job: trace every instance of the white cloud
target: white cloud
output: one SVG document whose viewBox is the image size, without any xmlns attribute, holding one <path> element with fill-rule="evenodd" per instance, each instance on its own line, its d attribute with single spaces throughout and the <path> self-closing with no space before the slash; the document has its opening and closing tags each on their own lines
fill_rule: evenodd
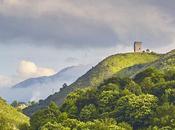
<svg viewBox="0 0 175 130">
<path fill-rule="evenodd" d="M 47 76 L 54 75 L 56 73 L 54 69 L 50 68 L 47 68 L 38 66 L 34 63 L 30 61 L 22 60 L 19 64 L 18 69 L 17 67 L 17 72 L 16 74 L 12 76 L 12 75 L 10 76 L 0 75 L 0 85 L 1 89 L 3 87 L 10 87 L 26 79 L 31 78 L 42 76 Z"/>
<path fill-rule="evenodd" d="M 53 69 L 49 68 L 38 68 L 36 74 L 36 75 L 41 76 L 48 76 L 52 75 L 56 73 Z"/>
<path fill-rule="evenodd" d="M 20 76 L 28 77 L 32 77 L 33 75 L 33 77 L 44 76 L 48 76 L 52 75 L 56 73 L 54 69 L 41 67 L 38 66 L 34 63 L 30 61 L 22 60 L 24 61 L 21 61 L 18 68 L 18 72 Z"/>
<path fill-rule="evenodd" d="M 11 84 L 12 83 L 12 79 L 10 77 L 6 76 L 0 75 L 0 87 L 5 87 Z"/>
</svg>

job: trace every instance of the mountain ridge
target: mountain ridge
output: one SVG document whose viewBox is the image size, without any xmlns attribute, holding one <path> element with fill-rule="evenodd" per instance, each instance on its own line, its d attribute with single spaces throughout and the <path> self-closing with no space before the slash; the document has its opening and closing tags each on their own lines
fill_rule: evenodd
<svg viewBox="0 0 175 130">
<path fill-rule="evenodd" d="M 67 87 L 61 89 L 61 91 L 54 93 L 56 94 L 51 95 L 46 99 L 39 102 L 39 104 L 37 104 L 26 109 L 24 111 L 25 114 L 30 115 L 37 110 L 45 107 L 49 105 L 51 101 L 53 101 L 57 103 L 58 105 L 62 104 L 63 101 L 67 94 L 79 88 L 84 88 L 92 86 L 95 86 L 101 83 L 102 81 L 111 77 L 115 74 L 123 69 L 139 64 L 143 64 L 150 63 L 160 58 L 160 56 L 159 54 L 151 53 L 121 53 L 123 54 L 118 54 L 110 56 L 106 58 L 99 63 L 82 76 L 75 81 L 74 83 Z"/>
<path fill-rule="evenodd" d="M 13 102 L 15 100 L 22 102 L 35 101 L 39 101 L 40 99 L 44 99 L 48 97 L 50 95 L 60 90 L 60 89 L 63 85 L 64 84 L 70 85 L 72 83 L 80 76 L 90 69 L 90 65 L 76 65 L 78 66 L 73 66 L 67 67 L 63 69 L 56 74 L 51 76 L 44 76 L 36 78 L 31 78 L 17 84 L 12 87 L 4 88 L 0 89 L 0 95 L 9 102 Z"/>
<path fill-rule="evenodd" d="M 58 80 L 58 78 L 63 78 L 63 77 L 67 71 L 68 71 L 78 68 L 84 68 L 85 70 L 86 66 L 80 65 L 82 66 L 70 66 L 65 68 L 61 70 L 55 74 L 50 76 L 43 76 L 34 78 L 30 78 L 18 83 L 19 84 L 17 84 L 11 87 L 14 88 L 19 88 L 30 87 L 31 85 L 39 83 L 40 84 L 44 84 L 50 81 L 51 82 L 52 80 L 52 82 L 56 80 Z"/>
</svg>

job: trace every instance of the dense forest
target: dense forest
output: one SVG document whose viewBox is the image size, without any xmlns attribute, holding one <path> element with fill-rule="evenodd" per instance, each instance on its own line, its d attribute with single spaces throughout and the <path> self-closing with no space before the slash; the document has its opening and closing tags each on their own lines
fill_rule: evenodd
<svg viewBox="0 0 175 130">
<path fill-rule="evenodd" d="M 172 69 L 164 71 L 151 67 L 139 73 L 133 78 L 120 78 L 114 77 L 106 80 L 98 86 L 84 89 L 79 89 L 69 94 L 63 104 L 59 108 L 53 101 L 47 108 L 40 110 L 33 115 L 30 120 L 31 129 L 34 130 L 133 130 L 171 130 L 175 129 L 175 69 Z"/>
</svg>

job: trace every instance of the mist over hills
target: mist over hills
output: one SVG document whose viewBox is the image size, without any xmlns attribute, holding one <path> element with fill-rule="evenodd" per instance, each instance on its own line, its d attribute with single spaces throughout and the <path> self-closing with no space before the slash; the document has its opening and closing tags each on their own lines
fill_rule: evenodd
<svg viewBox="0 0 175 130">
<path fill-rule="evenodd" d="M 37 100 L 44 99 L 55 92 L 59 91 L 59 90 L 65 82 L 68 85 L 72 83 L 79 77 L 87 71 L 90 67 L 90 65 L 80 65 L 78 66 L 73 66 L 67 67 L 63 69 L 54 75 L 50 76 L 44 76 L 36 78 L 31 78 L 21 82 L 9 88 L 1 88 L 0 95 L 9 102 L 11 102 L 14 100 L 22 101 L 26 102 L 30 100 L 39 101 Z"/>
<path fill-rule="evenodd" d="M 13 86 L 12 88 L 23 88 L 34 87 L 36 85 L 45 85 L 51 83 L 59 83 L 57 84 L 63 83 L 61 84 L 65 83 L 69 84 L 71 83 L 88 70 L 90 66 L 81 65 L 79 66 L 73 66 L 67 67 L 63 69 L 57 73 L 51 76 L 44 76 L 36 78 L 31 78 L 23 81 Z"/>
</svg>

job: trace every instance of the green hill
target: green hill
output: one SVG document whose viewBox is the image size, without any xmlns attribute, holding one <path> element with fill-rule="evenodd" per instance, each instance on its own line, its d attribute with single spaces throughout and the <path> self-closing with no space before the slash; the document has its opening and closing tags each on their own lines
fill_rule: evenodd
<svg viewBox="0 0 175 130">
<path fill-rule="evenodd" d="M 92 86 L 96 86 L 105 80 L 120 72 L 124 69 L 134 66 L 139 65 L 142 67 L 155 61 L 160 58 L 161 55 L 156 54 L 152 53 L 127 53 L 123 54 L 118 54 L 108 57 L 101 62 L 90 70 L 84 75 L 71 85 L 67 87 L 61 89 L 60 92 L 56 93 L 53 95 L 49 96 L 46 100 L 38 102 L 40 103 L 25 109 L 24 112 L 25 114 L 30 115 L 36 111 L 49 105 L 51 101 L 53 101 L 57 103 L 58 105 L 62 104 L 67 95 L 78 88 L 84 88 Z M 127 75 L 127 73 L 124 74 Z"/>
<path fill-rule="evenodd" d="M 175 130 L 175 69 L 172 69 L 170 65 L 170 71 L 169 68 L 161 69 L 154 67 L 149 67 L 143 71 L 137 74 L 133 78 L 129 77 L 125 78 L 115 77 L 110 78 L 104 81 L 99 85 L 95 87 L 91 87 L 80 89 L 70 93 L 65 99 L 63 104 L 58 107 L 55 103 L 51 103 L 48 108 L 39 111 L 34 114 L 31 118 L 30 123 L 31 127 L 35 130 L 39 128 L 43 128 L 40 130 L 56 129 L 73 130 L 71 129 L 86 130 L 84 129 L 93 130 Z M 165 57 L 159 61 L 154 63 L 160 63 Z M 162 67 L 166 67 L 166 65 Z"/>
<path fill-rule="evenodd" d="M 123 129 L 124 130 L 156 130 L 160 129 L 161 130 L 165 129 L 170 130 L 175 129 L 175 88 L 175 50 L 163 55 L 143 53 L 136 53 L 120 54 L 109 57 L 105 59 L 77 80 L 76 82 L 69 86 L 61 89 L 61 91 L 50 96 L 46 100 L 40 101 L 37 105 L 30 107 L 25 111 L 31 114 L 42 108 L 46 107 L 34 114 L 31 118 L 30 124 L 33 129 L 40 128 L 45 129 L 49 128 L 52 129 L 60 128 L 69 130 L 70 129 L 94 129 L 99 130 L 103 129 L 108 130 L 112 129 L 117 130 Z M 59 109 L 52 101 L 60 105 Z"/>
<path fill-rule="evenodd" d="M 159 58 L 161 59 L 157 61 L 152 63 L 152 64 L 149 65 L 151 66 L 155 66 L 156 68 L 164 70 L 169 69 L 174 69 L 175 68 L 174 64 L 175 66 L 175 50 L 173 50 L 171 51 L 165 55 L 163 56 L 161 57 L 163 58 Z"/>
<path fill-rule="evenodd" d="M 3 99 L 0 98 L 0 129 L 3 130 L 19 130 L 26 129 L 27 125 L 28 127 L 29 122 L 29 118 L 21 113 L 22 112 L 19 112 L 14 108 L 6 103 Z"/>
<path fill-rule="evenodd" d="M 148 64 L 142 65 L 144 64 L 136 65 L 135 65 L 131 67 L 126 68 L 122 70 L 113 76 L 118 77 L 118 76 L 123 77 L 133 77 L 138 74 L 138 73 L 143 71 L 148 68 L 153 67 L 154 67 L 161 70 L 162 71 L 166 71 L 175 69 L 175 50 L 173 50 L 164 55 L 160 55 L 162 56 L 157 60 L 156 60 L 153 62 Z"/>
<path fill-rule="evenodd" d="M 79 78 L 76 82 L 71 85 L 71 86 L 76 88 L 79 87 L 79 88 L 92 86 L 96 86 L 100 83 L 105 79 L 107 79 L 111 77 L 115 74 L 126 68 L 137 65 L 145 65 L 154 61 L 159 58 L 160 55 L 147 53 L 127 53 L 125 54 L 119 54 L 113 55 L 105 59 L 101 62 L 95 67 L 93 68 L 83 76 Z"/>
</svg>

